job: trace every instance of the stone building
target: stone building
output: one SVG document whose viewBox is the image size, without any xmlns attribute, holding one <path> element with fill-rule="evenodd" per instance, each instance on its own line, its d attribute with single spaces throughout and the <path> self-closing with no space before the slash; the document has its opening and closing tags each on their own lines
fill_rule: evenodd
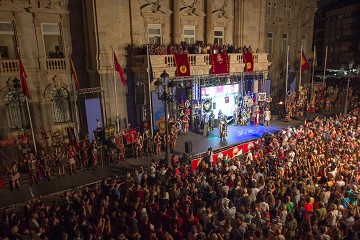
<svg viewBox="0 0 360 240">
<path fill-rule="evenodd" d="M 29 103 L 35 136 L 39 145 L 45 146 L 51 142 L 42 139 L 40 128 L 46 132 L 71 126 L 80 130 L 83 134 L 88 131 L 88 122 L 86 118 L 85 99 L 99 98 L 103 122 L 114 122 L 118 116 L 121 130 L 129 125 L 139 127 L 140 121 L 149 118 L 149 105 L 149 92 L 154 90 L 153 84 L 149 85 L 147 57 L 135 55 L 133 49 L 148 43 L 169 44 L 178 44 L 182 41 L 190 43 L 230 44 L 238 47 L 251 45 L 254 52 L 255 71 L 263 73 L 263 77 L 272 79 L 273 94 L 277 94 L 283 85 L 281 73 L 284 69 L 284 45 L 290 45 L 293 71 L 298 71 L 299 60 L 296 56 L 300 56 L 300 47 L 302 43 L 308 56 L 312 48 L 312 38 L 313 18 L 316 8 L 313 0 L 272 1 L 258 0 L 138 0 L 18 0 L 0 0 L 0 46 L 2 55 L 0 69 L 1 98 L 5 99 L 11 88 L 13 78 L 19 78 L 18 49 L 28 77 L 28 84 L 31 96 Z M 17 125 L 11 126 L 9 109 L 12 105 L 2 100 L 0 110 L 5 117 L 1 119 L 0 132 L 5 139 L 17 132 L 22 127 L 29 131 L 25 104 L 21 103 L 17 110 Z M 172 55 L 152 55 L 151 59 L 153 74 L 157 79 L 163 70 L 167 70 L 171 78 L 175 76 L 175 67 Z M 208 54 L 189 55 L 192 76 L 208 74 L 211 67 Z M 241 53 L 230 53 L 230 73 L 243 73 L 244 65 Z M 124 70 L 127 81 L 126 86 L 121 83 L 118 73 L 114 74 L 113 51 L 117 56 L 120 64 Z M 70 54 L 72 57 L 81 88 L 81 94 L 75 94 L 75 86 L 71 75 Z"/>
</svg>

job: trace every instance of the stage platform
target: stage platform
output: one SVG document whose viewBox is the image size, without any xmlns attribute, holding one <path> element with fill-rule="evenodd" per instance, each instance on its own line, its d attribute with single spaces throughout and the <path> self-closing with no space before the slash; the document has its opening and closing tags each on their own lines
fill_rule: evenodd
<svg viewBox="0 0 360 240">
<path fill-rule="evenodd" d="M 209 136 L 203 136 L 202 133 L 189 132 L 189 135 L 184 135 L 179 137 L 177 141 L 177 146 L 174 153 L 181 154 L 185 152 L 185 141 L 192 141 L 192 151 L 188 154 L 195 155 L 205 153 L 210 146 L 215 150 L 221 148 L 253 140 L 263 136 L 266 133 L 275 133 L 286 127 L 298 125 L 302 122 L 296 120 L 292 120 L 289 122 L 285 122 L 281 120 L 275 120 L 271 122 L 270 126 L 256 125 L 251 124 L 246 126 L 240 126 L 228 125 L 228 136 L 225 141 L 219 139 L 219 129 L 217 128 L 209 132 Z"/>
</svg>

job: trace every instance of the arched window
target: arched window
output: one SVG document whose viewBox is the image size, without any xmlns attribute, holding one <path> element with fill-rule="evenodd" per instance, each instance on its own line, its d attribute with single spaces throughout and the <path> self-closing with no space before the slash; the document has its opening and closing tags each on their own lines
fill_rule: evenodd
<svg viewBox="0 0 360 240">
<path fill-rule="evenodd" d="M 70 121 L 70 107 L 69 94 L 68 92 L 65 88 L 62 87 L 58 88 L 54 88 L 51 92 L 52 110 L 53 122 L 56 123 L 65 123 Z"/>
<path fill-rule="evenodd" d="M 6 114 L 8 120 L 8 124 L 11 131 L 15 131 L 28 126 L 28 114 L 25 101 L 25 96 L 21 92 L 19 93 L 15 91 L 10 91 L 10 92 L 6 94 L 5 98 Z"/>
</svg>

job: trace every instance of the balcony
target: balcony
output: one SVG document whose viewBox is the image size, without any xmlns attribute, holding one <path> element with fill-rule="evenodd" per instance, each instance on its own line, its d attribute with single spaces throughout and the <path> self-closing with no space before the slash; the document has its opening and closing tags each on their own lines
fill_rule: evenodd
<svg viewBox="0 0 360 240">
<path fill-rule="evenodd" d="M 175 66 L 176 68 L 174 57 L 173 55 L 150 55 L 151 62 L 154 74 L 155 77 L 161 74 L 163 70 L 167 70 L 171 77 L 175 71 Z M 208 74 L 210 67 L 211 69 L 210 54 L 188 54 L 188 57 L 191 68 L 191 75 Z M 254 67 L 254 71 L 268 71 L 268 66 L 272 63 L 268 61 L 268 53 L 253 53 Z M 230 73 L 239 72 L 243 72 L 244 68 L 243 55 L 242 53 L 229 53 L 230 69 Z M 133 57 L 132 68 L 134 72 L 141 72 L 148 67 L 147 59 L 147 55 L 139 55 Z"/>
<path fill-rule="evenodd" d="M 50 59 L 46 59 L 46 63 L 47 71 L 50 72 L 57 72 L 66 71 L 67 69 L 66 62 L 65 58 L 48 58 Z"/>
<path fill-rule="evenodd" d="M 0 60 L 0 73 L 3 74 L 18 74 L 19 72 L 19 61 L 17 60 Z"/>
</svg>

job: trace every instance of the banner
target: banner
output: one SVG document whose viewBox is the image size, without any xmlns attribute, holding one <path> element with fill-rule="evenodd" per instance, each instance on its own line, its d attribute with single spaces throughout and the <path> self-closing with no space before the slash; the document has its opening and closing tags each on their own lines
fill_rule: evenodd
<svg viewBox="0 0 360 240">
<path fill-rule="evenodd" d="M 212 74 L 224 74 L 229 73 L 229 69 L 230 65 L 228 55 L 225 53 L 221 53 L 223 54 L 210 54 L 210 58 L 212 67 Z"/>
<path fill-rule="evenodd" d="M 186 76 L 190 76 L 190 64 L 188 58 L 188 54 L 174 54 L 174 58 L 176 66 L 177 76 L 181 77 Z"/>
<path fill-rule="evenodd" d="M 21 87 L 23 94 L 27 97 L 29 97 L 30 96 L 29 91 L 27 84 L 27 75 L 25 71 L 25 69 L 23 65 L 20 56 L 19 59 L 19 67 L 20 73 Z"/>
<path fill-rule="evenodd" d="M 119 73 L 120 78 L 124 86 L 126 85 L 126 80 L 124 76 L 124 72 L 119 62 L 115 53 L 114 51 L 113 53 L 114 63 L 114 67 L 115 71 Z"/>
<path fill-rule="evenodd" d="M 247 72 L 252 72 L 254 68 L 254 63 L 252 53 L 243 53 L 243 60 L 245 64 L 245 68 L 244 71 Z"/>
</svg>

